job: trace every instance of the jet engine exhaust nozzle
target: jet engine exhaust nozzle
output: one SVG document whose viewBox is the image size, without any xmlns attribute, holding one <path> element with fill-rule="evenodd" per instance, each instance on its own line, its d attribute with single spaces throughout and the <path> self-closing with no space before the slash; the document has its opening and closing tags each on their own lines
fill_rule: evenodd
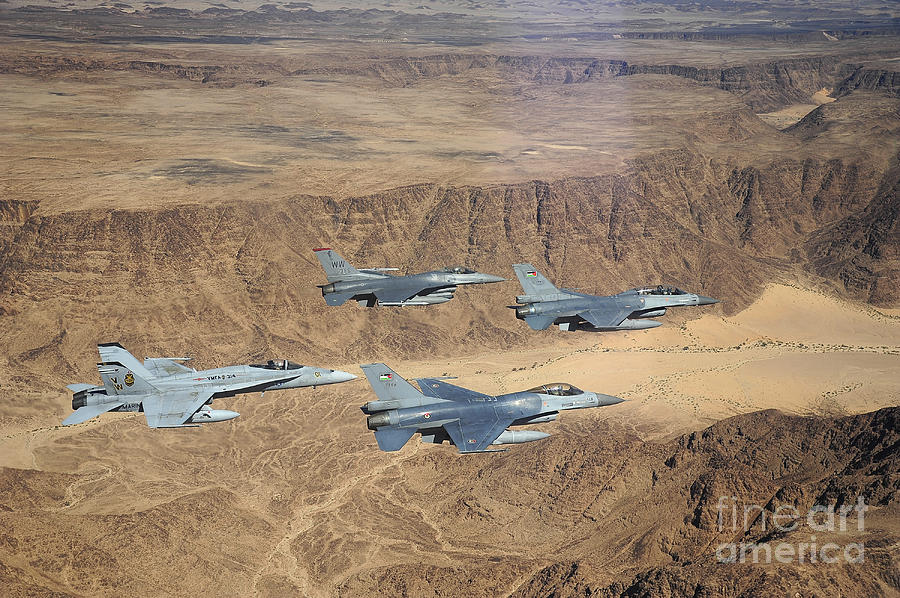
<svg viewBox="0 0 900 598">
<path fill-rule="evenodd" d="M 380 412 L 367 417 L 367 425 L 368 429 L 374 431 L 381 427 L 390 425 L 391 421 L 389 412 Z"/>
</svg>

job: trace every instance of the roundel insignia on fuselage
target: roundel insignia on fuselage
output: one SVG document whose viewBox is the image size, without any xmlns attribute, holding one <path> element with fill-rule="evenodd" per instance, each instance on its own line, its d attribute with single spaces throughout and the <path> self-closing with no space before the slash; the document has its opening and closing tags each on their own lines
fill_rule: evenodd
<svg viewBox="0 0 900 598">
<path fill-rule="evenodd" d="M 125 385 L 131 387 L 134 383 L 134 377 L 133 373 L 129 372 L 124 376 L 124 381 Z"/>
</svg>

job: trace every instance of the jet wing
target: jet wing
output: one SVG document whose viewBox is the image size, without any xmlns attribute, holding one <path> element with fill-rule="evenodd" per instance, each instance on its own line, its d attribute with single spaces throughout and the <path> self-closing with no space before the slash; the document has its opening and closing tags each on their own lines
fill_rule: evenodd
<svg viewBox="0 0 900 598">
<path fill-rule="evenodd" d="M 418 294 L 427 288 L 419 284 L 416 285 L 390 286 L 384 289 L 373 290 L 372 292 L 381 303 L 392 303 L 405 301 Z"/>
<path fill-rule="evenodd" d="M 430 397 L 448 400 L 458 401 L 475 400 L 485 400 L 493 398 L 491 396 L 447 383 L 437 379 L 431 378 L 423 378 L 419 379 L 415 379 L 420 388 L 422 393 Z"/>
<path fill-rule="evenodd" d="M 118 402 L 114 403 L 106 403 L 98 405 L 90 405 L 79 408 L 62 421 L 62 425 L 66 426 L 81 423 L 93 418 L 101 414 L 116 408 L 124 404 L 123 402 Z"/>
<path fill-rule="evenodd" d="M 482 421 L 474 422 L 461 419 L 444 424 L 444 428 L 461 453 L 483 452 L 515 420 L 507 418 L 490 421 Z"/>
<path fill-rule="evenodd" d="M 616 307 L 608 308 L 596 308 L 582 311 L 577 314 L 596 328 L 601 328 L 618 326 L 633 311 L 630 309 L 626 310 Z"/>
<path fill-rule="evenodd" d="M 185 366 L 169 358 L 145 358 L 144 365 L 154 376 L 163 377 L 194 372 L 191 368 Z"/>
<path fill-rule="evenodd" d="M 142 403 L 148 426 L 152 428 L 179 427 L 185 424 L 202 405 L 212 397 L 213 393 L 205 391 L 175 391 L 164 394 L 154 394 L 143 399 Z"/>
</svg>

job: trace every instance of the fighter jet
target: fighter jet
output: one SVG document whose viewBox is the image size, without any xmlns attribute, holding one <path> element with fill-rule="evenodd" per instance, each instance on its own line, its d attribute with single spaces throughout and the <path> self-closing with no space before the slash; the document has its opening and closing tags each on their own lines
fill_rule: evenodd
<svg viewBox="0 0 900 598">
<path fill-rule="evenodd" d="M 548 433 L 530 430 L 509 430 L 510 426 L 529 425 L 556 420 L 558 411 L 619 404 L 623 399 L 608 395 L 583 391 L 567 383 L 546 384 L 523 392 L 492 396 L 449 384 L 442 378 L 415 378 L 421 392 L 381 362 L 361 366 L 377 397 L 376 401 L 366 403 L 361 409 L 367 416 L 367 428 L 374 431 L 379 448 L 384 451 L 398 451 L 417 432 L 421 433 L 422 442 L 440 444 L 447 440 L 462 453 L 494 452 L 486 447 L 494 445 L 525 443 L 549 437 Z"/>
<path fill-rule="evenodd" d="M 383 306 L 416 306 L 443 303 L 452 299 L 458 285 L 500 282 L 506 280 L 501 277 L 480 273 L 462 266 L 447 267 L 439 270 L 404 276 L 396 276 L 384 273 L 397 268 L 375 268 L 358 270 L 330 248 L 321 248 L 314 251 L 326 273 L 328 284 L 318 285 L 327 304 L 332 306 L 344 304 L 350 298 L 367 307 L 373 307 L 377 303 Z"/>
<path fill-rule="evenodd" d="M 516 298 L 516 317 L 523 320 L 534 330 L 544 330 L 557 323 L 562 331 L 584 330 L 597 332 L 646 329 L 661 326 L 660 322 L 648 318 L 663 316 L 670 307 L 718 304 L 716 299 L 687 292 L 672 286 L 645 287 L 632 289 L 612 296 L 594 296 L 567 289 L 558 289 L 530 264 L 514 264 L 513 268 L 525 293 Z"/>
<path fill-rule="evenodd" d="M 226 421 L 238 417 L 239 413 L 228 410 L 211 409 L 209 405 L 217 398 L 231 397 L 237 394 L 332 384 L 355 379 L 355 375 L 342 371 L 305 366 L 286 360 L 271 360 L 263 364 L 239 365 L 201 371 L 197 371 L 178 363 L 190 359 L 184 357 L 162 358 L 146 358 L 142 363 L 118 343 L 98 344 L 101 361 L 97 366 L 104 386 L 81 383 L 66 386 L 73 393 L 72 408 L 76 411 L 63 421 L 63 425 L 78 424 L 108 411 L 121 412 L 144 412 L 149 428 L 196 427 L 201 423 Z"/>
</svg>

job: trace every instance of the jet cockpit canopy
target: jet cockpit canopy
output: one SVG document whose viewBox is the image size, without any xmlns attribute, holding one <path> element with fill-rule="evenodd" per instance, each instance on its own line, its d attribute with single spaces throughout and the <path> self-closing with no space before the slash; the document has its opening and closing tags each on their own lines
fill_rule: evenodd
<svg viewBox="0 0 900 598">
<path fill-rule="evenodd" d="M 449 266 L 441 269 L 444 272 L 458 274 L 468 274 L 475 273 L 475 271 L 464 266 Z"/>
<path fill-rule="evenodd" d="M 302 368 L 304 366 L 288 360 L 268 360 L 266 364 L 251 364 L 250 367 L 272 370 L 290 370 Z"/>
<path fill-rule="evenodd" d="M 686 292 L 676 287 L 669 285 L 658 285 L 655 287 L 647 287 L 636 289 L 639 295 L 681 295 L 686 294 Z"/>
<path fill-rule="evenodd" d="M 584 394 L 584 391 L 568 383 L 551 383 L 530 389 L 526 392 L 556 396 L 571 396 Z"/>
</svg>

